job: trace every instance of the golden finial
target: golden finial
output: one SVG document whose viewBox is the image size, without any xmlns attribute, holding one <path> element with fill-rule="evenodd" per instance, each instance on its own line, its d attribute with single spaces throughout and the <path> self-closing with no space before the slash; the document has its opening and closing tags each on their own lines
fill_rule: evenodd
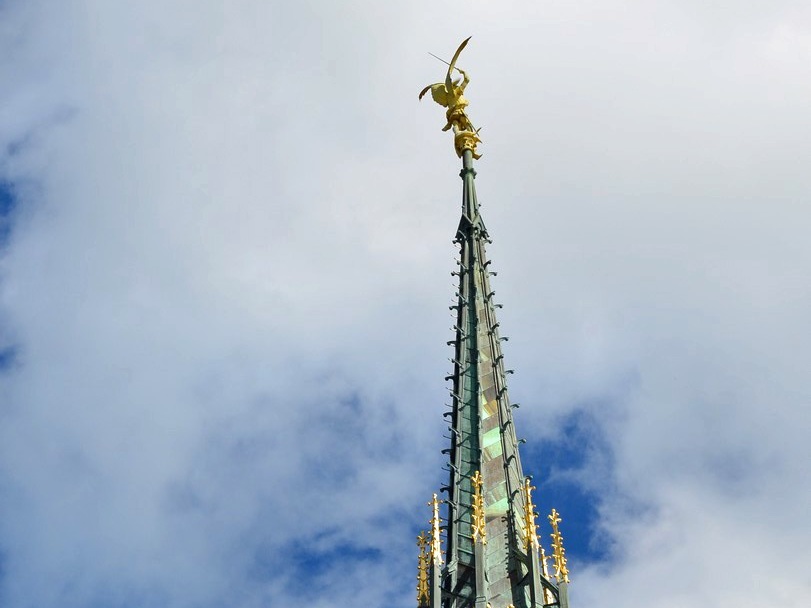
<svg viewBox="0 0 811 608">
<path fill-rule="evenodd" d="M 563 539 L 558 526 L 562 519 L 556 509 L 553 509 L 551 513 L 548 517 L 553 529 L 552 540 L 553 555 L 555 571 L 555 576 L 558 581 L 569 582 L 567 563 L 565 555 L 565 550 L 563 546 Z"/>
<path fill-rule="evenodd" d="M 531 492 L 537 488 L 532 486 L 529 478 L 525 478 L 524 488 L 525 502 L 525 525 L 526 529 L 525 546 L 527 553 L 532 549 L 539 550 L 540 554 L 539 559 L 541 566 L 543 576 L 549 580 L 549 571 L 547 561 L 549 558 L 546 554 L 544 548 L 538 539 L 536 522 L 537 514 L 532 499 Z M 544 604 L 551 604 L 553 599 L 548 589 L 543 588 Z"/>
<path fill-rule="evenodd" d="M 525 500 L 525 549 L 528 553 L 531 548 L 537 550 L 539 546 L 537 535 L 537 526 L 535 522 L 537 517 L 532 499 L 531 491 L 537 489 L 530 484 L 530 479 L 526 477 L 523 489 Z"/>
<path fill-rule="evenodd" d="M 460 158 L 465 149 L 470 149 L 475 159 L 481 158 L 476 151 L 476 147 L 480 140 L 478 136 L 478 129 L 474 128 L 466 112 L 469 102 L 464 96 L 464 92 L 469 82 L 469 78 L 465 72 L 456 66 L 456 61 L 470 39 L 470 36 L 460 44 L 448 66 L 445 81 L 426 86 L 419 94 L 419 100 L 430 90 L 432 98 L 440 105 L 447 108 L 446 115 L 447 122 L 442 130 L 447 131 L 453 128 L 455 149 Z M 454 68 L 461 75 L 463 79 L 452 80 Z"/>
<path fill-rule="evenodd" d="M 424 530 L 417 538 L 417 544 L 420 550 L 418 558 L 417 595 L 418 606 L 427 606 L 429 602 L 429 588 L 428 577 L 429 557 L 427 549 L 429 543 L 429 539 Z"/>
<path fill-rule="evenodd" d="M 443 564 L 443 560 L 441 550 L 440 530 L 439 501 L 436 494 L 434 492 L 432 501 L 428 503 L 432 508 L 432 517 L 429 523 L 431 524 L 431 536 L 430 540 L 431 548 L 431 557 L 433 565 L 437 567 Z"/>
<path fill-rule="evenodd" d="M 483 480 L 479 471 L 476 471 L 475 475 L 471 479 L 473 487 L 473 510 L 472 533 L 474 541 L 480 540 L 483 544 L 487 544 L 483 498 L 482 493 Z"/>
</svg>

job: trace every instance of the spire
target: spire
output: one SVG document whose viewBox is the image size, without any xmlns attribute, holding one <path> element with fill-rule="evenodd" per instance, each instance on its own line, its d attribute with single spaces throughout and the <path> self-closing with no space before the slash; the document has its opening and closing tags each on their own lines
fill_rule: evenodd
<svg viewBox="0 0 811 608">
<path fill-rule="evenodd" d="M 452 382 L 448 454 L 449 485 L 441 489 L 448 494 L 445 503 L 445 559 L 431 558 L 433 582 L 430 586 L 430 603 L 423 597 L 418 605 L 447 608 L 540 608 L 545 605 L 569 608 L 564 586 L 569 577 L 550 578 L 546 564 L 546 555 L 537 538 L 531 484 L 523 474 L 512 412 L 513 408 L 507 392 L 507 374 L 501 345 L 508 338 L 501 335 L 490 277 L 494 275 L 484 246 L 491 241 L 480 213 L 475 186 L 474 160 L 479 137 L 466 113 L 467 102 L 462 94 L 469 81 L 467 74 L 454 66 L 467 40 L 463 41 L 450 63 L 445 83 L 427 86 L 420 96 L 430 89 L 434 100 L 448 108 L 445 130 L 453 129 L 455 149 L 462 160 L 462 212 L 454 243 L 460 247 L 460 258 L 454 274 L 458 279 L 455 332 Z M 436 495 L 433 502 L 432 530 L 439 532 Z M 556 538 L 555 556 L 563 556 L 557 525 L 554 521 Z M 451 81 L 454 68 L 463 76 L 463 80 Z M 439 539 L 432 535 L 432 546 L 439 547 Z"/>
</svg>

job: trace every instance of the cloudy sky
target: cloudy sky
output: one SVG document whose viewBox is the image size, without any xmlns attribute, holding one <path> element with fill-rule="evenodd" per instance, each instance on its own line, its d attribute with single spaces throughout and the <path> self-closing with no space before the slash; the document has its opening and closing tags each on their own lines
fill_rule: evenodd
<svg viewBox="0 0 811 608">
<path fill-rule="evenodd" d="M 445 480 L 441 457 L 453 264 L 461 185 L 442 109 L 416 95 L 424 85 L 442 78 L 443 66 L 426 53 L 448 57 L 463 38 L 474 35 L 459 64 L 472 75 L 470 117 L 483 128 L 477 185 L 489 231 L 506 352 L 527 473 L 534 473 L 542 506 L 560 508 L 569 549 L 574 607 L 643 608 L 811 606 L 810 446 L 811 274 L 811 9 L 806 1 L 582 0 L 351 1 L 187 0 L 0 0 L 0 605 L 4 608 L 413 607 L 416 533 L 428 518 L 427 498 Z"/>
</svg>

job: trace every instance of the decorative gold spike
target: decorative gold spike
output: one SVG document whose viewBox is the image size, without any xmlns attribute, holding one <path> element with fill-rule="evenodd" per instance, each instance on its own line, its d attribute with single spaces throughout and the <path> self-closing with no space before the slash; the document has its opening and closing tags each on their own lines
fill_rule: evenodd
<svg viewBox="0 0 811 608">
<path fill-rule="evenodd" d="M 429 565 L 429 555 L 427 550 L 429 543 L 429 538 L 424 531 L 417 537 L 417 544 L 420 551 L 418 559 L 417 594 L 417 602 L 419 607 L 427 606 L 430 600 L 429 593 L 428 573 Z"/>
<path fill-rule="evenodd" d="M 428 503 L 432 508 L 432 517 L 430 521 L 431 529 L 431 536 L 430 540 L 431 548 L 431 562 L 435 567 L 442 566 L 443 560 L 441 550 L 440 525 L 439 506 L 440 502 L 434 492 L 432 501 Z"/>
<path fill-rule="evenodd" d="M 475 475 L 471 479 L 473 487 L 473 510 L 472 533 L 474 542 L 479 541 L 483 544 L 487 544 L 485 518 L 482 491 L 483 481 L 480 472 L 476 471 Z"/>
<path fill-rule="evenodd" d="M 534 503 L 533 505 L 531 492 L 537 488 L 530 484 L 530 479 L 526 477 L 523 489 L 525 498 L 525 525 L 526 529 L 525 544 L 525 549 L 528 553 L 532 550 L 540 551 L 539 559 L 543 576 L 549 580 L 549 571 L 547 561 L 549 558 L 546 554 L 543 546 L 538 539 L 537 531 L 538 525 L 535 523 L 537 516 Z M 544 587 L 543 592 L 544 600 L 544 604 L 549 604 L 553 603 L 553 598 L 549 590 Z"/>
<path fill-rule="evenodd" d="M 535 522 L 537 517 L 532 499 L 531 492 L 537 488 L 530 485 L 530 481 L 527 477 L 523 486 L 525 502 L 525 550 L 529 553 L 531 549 L 537 550 L 539 547 L 539 543 L 537 535 L 537 526 Z"/>
<path fill-rule="evenodd" d="M 558 524 L 563 521 L 556 509 L 552 509 L 552 511 L 548 518 L 553 528 L 552 541 L 553 554 L 556 579 L 561 582 L 569 583 L 569 575 L 563 542 L 563 538 L 559 530 Z"/>
</svg>

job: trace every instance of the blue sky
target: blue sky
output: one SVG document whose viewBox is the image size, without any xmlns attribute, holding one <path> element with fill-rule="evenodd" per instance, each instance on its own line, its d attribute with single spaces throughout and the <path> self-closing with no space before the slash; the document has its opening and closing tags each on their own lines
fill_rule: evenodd
<svg viewBox="0 0 811 608">
<path fill-rule="evenodd" d="M 804 1 L 722 3 L 618 0 L 414 2 L 137 2 L 6 0 L 0 7 L 0 128 L 0 605 L 4 608 L 164 607 L 413 606 L 417 531 L 426 524 L 429 497 L 447 478 L 441 469 L 453 293 L 454 237 L 461 194 L 458 163 L 439 108 L 416 97 L 421 87 L 442 77 L 442 66 L 426 53 L 448 56 L 465 36 L 471 119 L 483 129 L 477 188 L 488 229 L 505 349 L 525 470 L 535 477 L 541 509 L 559 508 L 571 561 L 573 605 L 666 608 L 700 601 L 708 606 L 807 606 L 811 602 L 808 461 L 811 309 L 808 193 L 811 189 L 811 12 Z"/>
</svg>

